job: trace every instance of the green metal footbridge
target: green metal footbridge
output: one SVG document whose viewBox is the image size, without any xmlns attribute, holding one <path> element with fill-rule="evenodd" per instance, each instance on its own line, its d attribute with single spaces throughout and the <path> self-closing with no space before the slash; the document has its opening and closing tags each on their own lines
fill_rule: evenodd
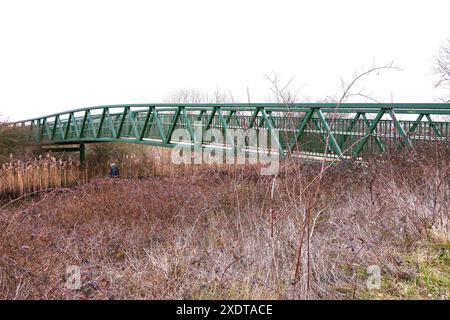
<svg viewBox="0 0 450 320">
<path fill-rule="evenodd" d="M 436 103 L 401 103 L 397 104 L 361 103 L 298 103 L 292 104 L 252 103 L 250 104 L 151 104 L 100 106 L 74 110 L 8 124 L 21 130 L 27 135 L 28 143 L 47 149 L 70 151 L 79 151 L 83 162 L 85 155 L 85 144 L 104 142 L 124 142 L 165 147 L 186 146 L 198 146 L 220 150 L 239 148 L 248 152 L 266 148 L 282 157 L 297 155 L 301 157 L 319 157 L 329 159 L 349 159 L 360 158 L 370 154 L 395 151 L 401 148 L 411 148 L 424 143 L 450 143 L 450 104 Z M 265 133 L 268 137 L 269 144 L 263 148 L 260 139 L 252 140 L 244 139 L 244 143 L 239 144 L 234 137 L 239 130 L 245 132 L 252 130 L 258 133 Z M 222 141 L 203 134 L 209 130 L 216 130 L 231 138 Z M 177 129 L 183 129 L 189 133 L 190 139 L 180 141 Z"/>
</svg>

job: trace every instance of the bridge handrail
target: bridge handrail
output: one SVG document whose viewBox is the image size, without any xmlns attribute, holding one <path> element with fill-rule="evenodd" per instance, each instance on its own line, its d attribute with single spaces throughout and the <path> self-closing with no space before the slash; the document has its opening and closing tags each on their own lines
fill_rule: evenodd
<svg viewBox="0 0 450 320">
<path fill-rule="evenodd" d="M 424 113 L 450 115 L 450 103 L 343 103 L 339 104 L 335 103 L 296 103 L 292 104 L 274 103 L 194 103 L 157 103 L 153 104 L 132 104 L 110 105 L 97 106 L 74 109 L 29 119 L 11 122 L 8 125 L 18 124 L 75 113 L 105 109 L 116 109 L 128 107 L 133 108 L 145 108 L 154 107 L 161 111 L 171 111 L 177 108 L 183 107 L 191 111 L 199 111 L 207 109 L 221 108 L 226 111 L 239 109 L 239 111 L 249 111 L 258 108 L 266 108 L 271 111 L 280 112 L 303 112 L 313 108 L 319 108 L 326 112 L 352 113 L 355 112 L 376 112 L 382 108 L 393 109 L 403 114 L 407 113 L 415 114 Z"/>
</svg>

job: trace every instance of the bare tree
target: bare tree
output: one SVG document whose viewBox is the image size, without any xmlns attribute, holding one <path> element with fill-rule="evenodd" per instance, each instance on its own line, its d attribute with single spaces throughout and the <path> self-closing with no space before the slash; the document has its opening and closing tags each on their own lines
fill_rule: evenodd
<svg viewBox="0 0 450 320">
<path fill-rule="evenodd" d="M 299 98 L 301 87 L 297 88 L 292 88 L 294 77 L 290 78 L 287 82 L 283 83 L 280 75 L 276 73 L 266 74 L 265 73 L 264 77 L 271 85 L 270 90 L 272 94 L 270 97 L 271 102 L 276 101 L 274 102 L 285 104 L 288 108 L 292 106 L 292 104 L 296 103 Z"/>
<path fill-rule="evenodd" d="M 448 38 L 445 44 L 441 48 L 438 55 L 435 59 L 434 71 L 438 78 L 435 84 L 436 88 L 446 89 L 450 89 L 450 38 Z M 442 98 L 446 102 L 450 102 L 450 96 Z"/>
<path fill-rule="evenodd" d="M 225 91 L 218 88 L 211 93 L 207 91 L 202 90 L 195 88 L 184 88 L 173 91 L 166 96 L 164 100 L 168 103 L 230 103 L 234 101 L 233 96 Z"/>
<path fill-rule="evenodd" d="M 355 74 L 350 82 L 347 82 L 341 78 L 341 88 L 342 92 L 340 95 L 332 96 L 328 96 L 315 102 L 322 103 L 337 103 L 338 106 L 343 103 L 348 102 L 349 99 L 356 98 L 362 98 L 366 101 L 375 102 L 380 102 L 372 97 L 373 93 L 371 92 L 366 92 L 365 88 L 356 89 L 356 86 L 362 79 L 370 75 L 378 75 L 383 71 L 388 69 L 400 71 L 399 67 L 394 66 L 392 62 L 387 64 L 378 66 L 374 65 L 367 69 Z M 281 78 L 278 74 L 265 74 L 264 77 L 271 85 L 270 89 L 273 95 L 273 99 L 277 102 L 285 104 L 288 107 L 295 103 L 299 100 L 299 96 L 301 95 L 303 100 L 310 103 L 310 99 L 301 93 L 301 88 L 292 88 L 293 77 L 288 82 L 282 83 Z"/>
<path fill-rule="evenodd" d="M 441 47 L 439 54 L 435 59 L 435 66 L 434 70 L 436 74 L 437 74 L 439 78 L 437 82 L 435 83 L 435 87 L 450 88 L 450 38 L 448 38 L 446 44 Z"/>
</svg>

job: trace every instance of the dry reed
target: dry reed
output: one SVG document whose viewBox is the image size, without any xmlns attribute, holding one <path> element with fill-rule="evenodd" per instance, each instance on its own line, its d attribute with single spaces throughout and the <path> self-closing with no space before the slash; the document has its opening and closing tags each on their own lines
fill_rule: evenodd
<svg viewBox="0 0 450 320">
<path fill-rule="evenodd" d="M 0 170 L 0 198 L 12 198 L 53 188 L 69 187 L 81 183 L 85 183 L 89 181 L 87 166 L 81 166 L 79 162 L 74 161 L 71 159 L 66 160 L 58 159 L 48 154 L 47 156 L 27 161 L 10 159 L 10 161 L 1 165 Z"/>
</svg>

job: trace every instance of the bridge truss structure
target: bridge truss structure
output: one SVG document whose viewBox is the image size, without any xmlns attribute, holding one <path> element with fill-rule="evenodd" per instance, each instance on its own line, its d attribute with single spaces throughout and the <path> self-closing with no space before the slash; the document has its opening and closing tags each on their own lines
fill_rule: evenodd
<svg viewBox="0 0 450 320">
<path fill-rule="evenodd" d="M 292 104 L 256 103 L 254 104 L 141 104 L 101 106 L 73 110 L 7 124 L 23 131 L 29 144 L 39 145 L 44 149 L 66 151 L 79 151 L 82 163 L 85 156 L 85 144 L 105 142 L 120 142 L 150 145 L 164 147 L 188 146 L 224 150 L 239 150 L 247 152 L 256 152 L 267 149 L 283 158 L 290 155 L 337 160 L 342 159 L 360 159 L 367 155 L 396 151 L 400 148 L 414 148 L 418 145 L 431 142 L 448 144 L 450 140 L 450 104 L 442 103 L 342 103 L 298 103 Z M 266 134 L 269 143 L 263 144 L 260 138 L 250 140 L 246 138 L 240 144 L 235 137 L 236 132 L 248 132 L 254 130 L 259 138 L 261 133 Z M 207 130 L 214 130 L 223 134 L 225 139 L 212 138 Z M 180 140 L 179 131 L 183 130 L 189 133 L 189 139 Z"/>
</svg>

